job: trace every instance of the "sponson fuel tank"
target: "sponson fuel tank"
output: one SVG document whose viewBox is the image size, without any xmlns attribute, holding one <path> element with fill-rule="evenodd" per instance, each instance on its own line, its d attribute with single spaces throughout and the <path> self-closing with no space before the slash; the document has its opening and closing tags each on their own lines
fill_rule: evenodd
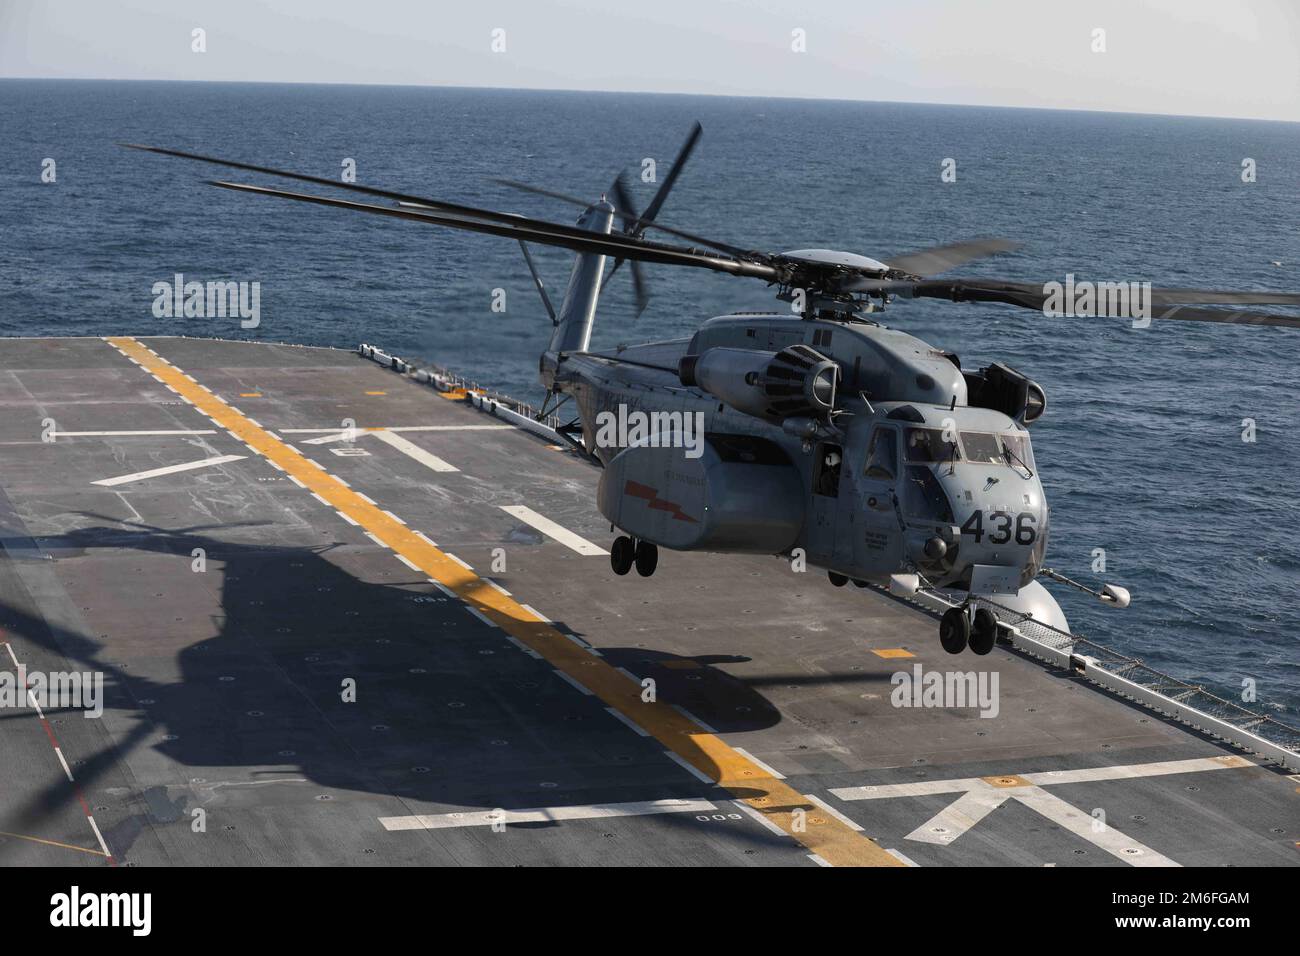
<svg viewBox="0 0 1300 956">
<path fill-rule="evenodd" d="M 752 436 L 716 434 L 708 436 L 698 457 L 688 459 L 684 449 L 638 445 L 623 449 L 603 470 L 598 488 L 598 506 L 603 516 L 633 536 L 668 548 L 688 550 L 722 550 L 769 554 L 781 554 L 793 547 L 804 523 L 804 494 L 798 471 L 781 448 L 773 442 Z"/>
</svg>

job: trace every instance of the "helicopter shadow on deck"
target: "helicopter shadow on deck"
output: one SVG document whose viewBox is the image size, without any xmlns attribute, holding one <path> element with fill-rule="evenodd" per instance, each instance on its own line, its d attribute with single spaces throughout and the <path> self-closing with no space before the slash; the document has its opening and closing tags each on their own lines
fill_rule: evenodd
<svg viewBox="0 0 1300 956">
<path fill-rule="evenodd" d="M 150 746 L 185 768 L 207 770 L 192 777 L 220 784 L 223 770 L 243 768 L 260 781 L 284 780 L 461 807 L 522 807 L 700 796 L 700 784 L 661 767 L 661 744 L 629 733 L 610 718 L 596 698 L 576 694 L 543 663 L 523 654 L 466 613 L 460 602 L 411 584 L 411 575 L 396 568 L 393 583 L 365 583 L 327 558 L 335 544 L 316 548 L 228 543 L 193 528 L 172 531 L 87 515 L 104 523 L 38 539 L 32 550 L 5 548 L 10 560 L 51 556 L 57 561 L 139 560 L 141 632 L 148 634 L 151 616 L 159 620 L 158 659 L 138 663 L 131 672 L 103 658 L 112 652 L 87 634 L 52 628 L 42 616 L 14 605 L 0 606 L 0 626 L 68 660 L 70 668 L 103 672 L 107 707 L 117 710 L 114 747 L 81 757 L 77 782 L 87 790 L 108 786 L 102 778 L 111 765 L 139 747 Z M 773 726 L 782 716 L 757 689 L 711 665 L 746 659 L 732 656 L 685 658 L 644 648 L 601 648 L 609 663 L 656 680 L 659 701 L 683 707 L 719 731 L 740 732 Z M 187 576 L 195 548 L 202 548 L 221 586 L 213 636 L 188 644 L 166 636 L 178 609 L 154 598 L 172 574 Z M 146 826 L 188 826 L 188 810 L 216 797 L 217 790 L 149 788 L 139 812 L 106 834 L 116 854 L 125 854 Z M 38 821 L 44 808 L 75 799 L 71 784 L 60 777 L 20 812 L 26 822 Z M 179 669 L 178 681 L 157 680 L 135 671 Z M 340 688 L 345 678 L 356 680 L 356 702 L 343 703 Z M 157 556 L 186 563 L 157 576 Z M 560 775 L 558 790 L 536 790 L 542 776 Z M 835 680 L 868 680 L 872 675 L 851 674 Z M 777 838 L 764 832 L 752 838 L 765 843 Z M 710 766 L 702 751 L 694 763 Z"/>
</svg>

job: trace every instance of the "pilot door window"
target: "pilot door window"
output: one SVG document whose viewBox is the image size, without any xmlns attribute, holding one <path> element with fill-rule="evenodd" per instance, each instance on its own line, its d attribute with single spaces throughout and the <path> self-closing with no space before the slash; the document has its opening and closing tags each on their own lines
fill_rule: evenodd
<svg viewBox="0 0 1300 956">
<path fill-rule="evenodd" d="M 894 480 L 897 474 L 897 456 L 896 433 L 892 428 L 877 427 L 872 435 L 868 449 L 864 474 L 868 478 L 890 481 Z"/>
<path fill-rule="evenodd" d="M 840 478 L 843 456 L 841 446 L 827 443 L 820 447 L 817 470 L 814 482 L 814 490 L 816 494 L 826 497 L 838 497 Z"/>
</svg>

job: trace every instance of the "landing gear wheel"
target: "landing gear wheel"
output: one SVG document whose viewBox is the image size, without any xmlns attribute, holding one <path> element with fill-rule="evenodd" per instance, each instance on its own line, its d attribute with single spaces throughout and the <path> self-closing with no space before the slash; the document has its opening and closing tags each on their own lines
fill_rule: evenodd
<svg viewBox="0 0 1300 956">
<path fill-rule="evenodd" d="M 869 583 L 866 581 L 858 579 L 853 579 L 853 583 L 855 587 L 862 588 L 864 589 L 869 587 Z"/>
<path fill-rule="evenodd" d="M 652 575 L 657 567 L 658 553 L 657 546 L 651 542 L 641 541 L 636 544 L 634 555 L 635 566 L 638 574 L 643 577 L 648 577 Z"/>
<path fill-rule="evenodd" d="M 946 611 L 941 618 L 939 631 L 941 644 L 946 652 L 952 654 L 960 654 L 966 647 L 971 633 L 971 624 L 964 608 L 954 607 Z"/>
<path fill-rule="evenodd" d="M 969 647 L 976 655 L 986 655 L 992 650 L 996 642 L 997 630 L 997 621 L 995 615 L 986 608 L 981 607 L 975 611 L 974 618 L 969 637 Z"/>
<path fill-rule="evenodd" d="M 834 572 L 828 572 L 828 578 L 831 584 L 837 588 L 845 586 L 848 582 L 848 577 Z"/>
<path fill-rule="evenodd" d="M 635 559 L 635 549 L 632 539 L 626 536 L 618 536 L 611 547 L 610 561 L 612 569 L 617 575 L 625 575 L 630 571 Z"/>
</svg>

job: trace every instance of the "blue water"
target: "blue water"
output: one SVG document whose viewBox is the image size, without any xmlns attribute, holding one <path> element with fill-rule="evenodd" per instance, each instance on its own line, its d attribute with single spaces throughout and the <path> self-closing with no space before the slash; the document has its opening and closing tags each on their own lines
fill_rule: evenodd
<svg viewBox="0 0 1300 956">
<path fill-rule="evenodd" d="M 214 169 L 115 148 L 114 141 L 153 142 L 335 177 L 345 156 L 356 159 L 361 182 L 569 221 L 574 209 L 493 185 L 494 175 L 519 179 L 595 198 L 620 168 L 636 173 L 644 156 L 667 162 L 696 118 L 706 135 L 661 218 L 689 230 L 758 249 L 831 246 L 881 258 L 937 242 L 995 234 L 1026 242 L 1024 251 L 962 271 L 1036 281 L 1075 275 L 1176 285 L 1300 290 L 1300 124 L 976 108 L 644 95 L 216 84 L 0 81 L 0 334 L 17 335 L 192 334 L 352 347 L 362 340 L 452 367 L 522 398 L 536 397 L 535 366 L 550 329 L 514 243 L 222 191 L 200 184 Z M 1036 455 L 1054 514 L 1049 565 L 1090 582 L 1093 548 L 1106 549 L 1109 579 L 1133 589 L 1133 607 L 1121 613 L 1057 588 L 1075 630 L 1234 698 L 1247 678 L 1257 682 L 1259 703 L 1291 721 L 1300 707 L 1300 396 L 1297 391 L 1300 332 L 1166 323 L 1141 331 L 1106 320 L 1051 320 L 1007 307 L 921 302 L 892 305 L 885 320 L 960 354 L 968 367 L 1004 359 L 1046 386 L 1050 410 L 1034 431 Z M 634 323 L 630 282 L 619 276 L 601 305 L 596 346 L 689 334 L 708 315 L 772 303 L 762 284 L 700 272 L 648 266 L 654 299 Z M 262 282 L 262 326 L 246 333 L 232 320 L 154 319 L 150 286 L 175 274 Z M 556 295 L 567 277 L 567 254 L 539 249 L 535 256 Z M 957 159 L 958 183 L 941 183 L 940 163 Z M 41 160 L 57 162 L 57 184 L 40 182 Z M 1240 181 L 1245 156 L 1257 161 L 1258 182 Z M 1257 443 L 1241 441 L 1242 419 L 1257 420 Z M 493 288 L 507 290 L 507 312 L 491 311 Z M 644 204 L 654 189 L 633 178 L 635 193 Z"/>
</svg>

